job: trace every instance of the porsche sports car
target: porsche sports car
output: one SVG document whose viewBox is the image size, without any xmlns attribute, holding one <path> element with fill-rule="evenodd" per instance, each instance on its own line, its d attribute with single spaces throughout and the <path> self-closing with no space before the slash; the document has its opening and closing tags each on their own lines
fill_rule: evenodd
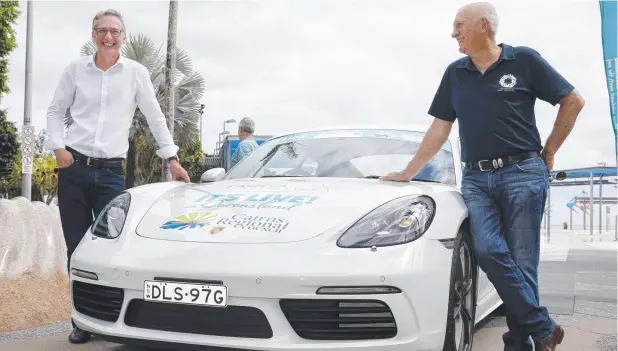
<svg viewBox="0 0 618 351">
<path fill-rule="evenodd" d="M 301 131 L 271 138 L 226 173 L 223 169 L 211 169 L 203 173 L 201 183 L 163 182 L 131 188 L 110 202 L 86 234 L 71 259 L 72 316 L 77 326 L 112 342 L 165 347 L 192 345 L 253 350 L 407 350 L 471 350 L 474 325 L 503 303 L 475 261 L 468 233 L 467 211 L 459 189 L 461 170 L 458 139 L 452 136 L 413 181 L 407 183 L 379 180 L 379 176 L 403 169 L 418 149 L 426 131 L 421 128 L 342 127 Z"/>
</svg>

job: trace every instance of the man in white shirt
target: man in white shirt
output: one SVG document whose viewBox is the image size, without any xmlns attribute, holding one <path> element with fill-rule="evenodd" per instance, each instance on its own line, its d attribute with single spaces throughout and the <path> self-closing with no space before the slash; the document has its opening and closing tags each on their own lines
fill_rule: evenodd
<svg viewBox="0 0 618 351">
<path fill-rule="evenodd" d="M 179 148 L 174 143 L 155 94 L 148 71 L 143 65 L 120 56 L 120 48 L 125 42 L 125 26 L 121 14 L 113 10 L 107 10 L 95 15 L 92 26 L 92 37 L 98 47 L 95 55 L 76 59 L 67 66 L 62 74 L 47 114 L 48 137 L 44 147 L 55 152 L 58 169 L 58 201 L 62 225 L 67 248 L 68 266 L 72 254 L 93 221 L 106 204 L 125 189 L 124 171 L 122 167 L 128 148 L 128 137 L 136 107 L 143 113 L 159 146 L 157 156 L 170 160 L 172 180 L 181 179 L 189 183 L 189 176 L 179 163 L 176 154 Z M 74 329 L 68 340 L 73 343 L 84 343 L 90 339 L 90 334 L 73 325 Z M 64 137 L 63 119 L 69 109 L 73 120 Z"/>
</svg>

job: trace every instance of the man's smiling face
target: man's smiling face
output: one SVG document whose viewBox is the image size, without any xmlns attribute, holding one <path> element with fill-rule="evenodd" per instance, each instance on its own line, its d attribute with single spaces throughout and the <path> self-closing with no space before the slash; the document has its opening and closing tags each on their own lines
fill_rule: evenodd
<svg viewBox="0 0 618 351">
<path fill-rule="evenodd" d="M 111 15 L 107 15 L 99 18 L 93 31 L 92 37 L 96 44 L 98 49 L 98 53 L 105 55 L 109 55 L 114 56 L 119 55 L 120 49 L 125 41 L 124 29 L 122 23 L 118 17 Z"/>
<path fill-rule="evenodd" d="M 452 37 L 458 41 L 459 47 L 459 51 L 464 54 L 466 54 L 468 50 L 467 49 L 471 47 L 475 40 L 476 33 L 473 26 L 472 19 L 468 11 L 462 10 L 457 14 L 453 24 L 453 28 Z"/>
</svg>

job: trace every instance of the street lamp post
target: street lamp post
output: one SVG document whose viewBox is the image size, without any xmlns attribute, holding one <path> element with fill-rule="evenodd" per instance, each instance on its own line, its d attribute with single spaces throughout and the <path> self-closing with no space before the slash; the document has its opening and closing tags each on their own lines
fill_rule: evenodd
<svg viewBox="0 0 618 351">
<path fill-rule="evenodd" d="M 200 125 L 199 134 L 200 148 L 201 152 L 203 150 L 202 135 L 203 118 L 203 114 L 205 106 L 205 104 L 201 104 L 200 107 L 199 111 L 200 117 Z"/>
<path fill-rule="evenodd" d="M 223 122 L 223 133 L 225 133 L 226 129 L 226 124 L 230 123 L 234 123 L 237 121 L 234 119 L 229 119 Z"/>
</svg>

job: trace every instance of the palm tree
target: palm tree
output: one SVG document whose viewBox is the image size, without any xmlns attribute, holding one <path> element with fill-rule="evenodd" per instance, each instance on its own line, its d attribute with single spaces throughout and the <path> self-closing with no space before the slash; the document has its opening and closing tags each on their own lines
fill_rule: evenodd
<svg viewBox="0 0 618 351">
<path fill-rule="evenodd" d="M 168 127 L 173 133 L 174 129 L 174 125 L 173 122 L 175 113 L 174 108 L 174 103 L 175 93 L 172 92 L 175 90 L 173 70 L 175 70 L 176 56 L 176 42 L 177 20 L 177 0 L 170 0 L 169 3 L 168 30 L 167 47 L 165 84 L 166 90 L 166 97 L 164 107 Z M 169 162 L 165 161 L 163 165 L 163 181 L 172 181 Z"/>
<path fill-rule="evenodd" d="M 201 104 L 201 100 L 205 90 L 205 82 L 201 74 L 193 69 L 192 61 L 183 50 L 177 49 L 175 66 L 174 127 L 174 141 L 182 148 L 189 147 L 199 136 L 199 112 Z M 160 106 L 164 106 L 166 91 L 165 83 L 166 63 L 166 50 L 157 49 L 150 38 L 142 34 L 135 36 L 130 36 L 121 51 L 122 55 L 143 65 L 148 69 L 155 91 Z M 127 188 L 133 187 L 135 183 L 135 169 L 137 153 L 136 143 L 139 138 L 143 139 L 154 151 L 157 145 L 149 129 L 146 119 L 137 107 L 133 120 L 129 137 L 129 148 L 127 156 L 127 171 L 126 184 Z M 80 51 L 81 55 L 93 55 L 96 51 L 96 44 L 91 40 L 83 45 Z M 73 122 L 68 110 L 64 122 L 68 126 Z"/>
</svg>

